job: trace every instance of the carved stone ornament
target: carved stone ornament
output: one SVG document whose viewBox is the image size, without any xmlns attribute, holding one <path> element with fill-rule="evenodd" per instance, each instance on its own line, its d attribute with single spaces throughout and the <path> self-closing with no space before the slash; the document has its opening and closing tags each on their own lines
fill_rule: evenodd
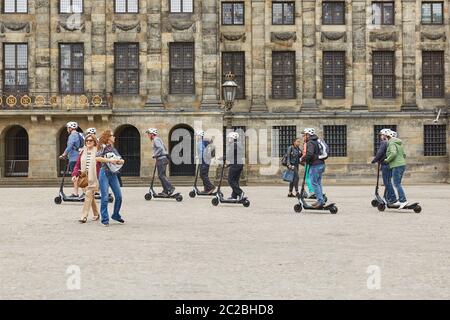
<svg viewBox="0 0 450 320">
<path fill-rule="evenodd" d="M 394 42 L 398 40 L 397 32 L 393 31 L 394 32 L 374 32 L 370 33 L 369 37 L 369 41 L 371 42 L 380 41 L 394 41 Z"/>
<path fill-rule="evenodd" d="M 57 33 L 59 33 L 62 31 L 61 29 L 71 32 L 79 30 L 83 33 L 85 32 L 85 24 L 84 22 L 80 23 L 66 23 L 59 21 L 58 22 L 57 29 Z"/>
<path fill-rule="evenodd" d="M 245 43 L 246 37 L 245 31 L 244 33 L 221 33 L 220 37 L 220 41 L 222 42 L 225 40 L 232 41 L 236 41 L 240 40 Z"/>
<path fill-rule="evenodd" d="M 118 29 L 125 32 L 130 31 L 136 29 L 136 32 L 139 33 L 141 32 L 141 25 L 139 20 L 137 23 L 129 24 L 125 24 L 113 22 L 112 27 L 112 32 L 115 33 L 116 31 L 116 29 Z"/>
<path fill-rule="evenodd" d="M 297 37 L 296 36 L 296 32 L 271 32 L 271 42 L 279 42 L 292 41 L 292 42 L 296 41 Z"/>
<path fill-rule="evenodd" d="M 346 32 L 322 32 L 321 35 L 321 42 L 334 41 L 342 40 L 343 42 L 347 42 L 347 37 Z"/>
<path fill-rule="evenodd" d="M 172 29 L 180 31 L 189 30 L 192 26 L 195 33 L 195 24 L 194 26 L 195 21 L 190 20 L 178 19 L 169 19 L 169 23 Z"/>
<path fill-rule="evenodd" d="M 439 40 L 446 41 L 446 37 L 445 32 L 434 33 L 426 32 L 422 32 L 421 35 L 421 41 L 432 40 L 434 41 Z"/>
<path fill-rule="evenodd" d="M 0 31 L 1 33 L 5 33 L 7 31 L 23 31 L 27 33 L 30 33 L 31 29 L 30 22 L 0 22 Z"/>
</svg>

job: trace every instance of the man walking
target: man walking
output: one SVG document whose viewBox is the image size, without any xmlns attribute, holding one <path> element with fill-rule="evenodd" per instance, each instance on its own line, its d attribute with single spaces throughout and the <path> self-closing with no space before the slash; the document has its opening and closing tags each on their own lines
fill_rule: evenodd
<svg viewBox="0 0 450 320">
<path fill-rule="evenodd" d="M 205 131 L 200 130 L 196 132 L 197 140 L 197 146 L 198 156 L 200 168 L 200 176 L 202 180 L 204 187 L 204 193 L 212 194 L 215 190 L 215 186 L 211 182 L 209 178 L 209 172 L 210 164 L 212 156 L 210 153 L 211 148 L 208 148 L 209 145 L 212 144 L 212 140 L 205 139 Z"/>
<path fill-rule="evenodd" d="M 63 154 L 58 158 L 62 159 L 68 157 L 69 163 L 69 171 L 72 172 L 76 164 L 78 157 L 79 153 L 79 149 L 83 147 L 84 144 L 83 139 L 77 131 L 79 125 L 75 122 L 67 122 L 66 126 L 68 134 L 69 134 L 67 142 L 67 146 Z M 71 197 L 79 197 L 78 188 L 78 183 L 76 179 L 74 182 L 74 189 Z"/>
<path fill-rule="evenodd" d="M 229 163 L 228 182 L 232 189 L 232 193 L 230 198 L 227 200 L 239 200 L 244 199 L 245 195 L 243 191 L 240 187 L 240 177 L 242 173 L 244 166 L 244 147 L 239 140 L 239 134 L 236 132 L 231 132 L 227 135 L 228 141 L 226 148 L 226 156 L 224 160 Z"/>
</svg>

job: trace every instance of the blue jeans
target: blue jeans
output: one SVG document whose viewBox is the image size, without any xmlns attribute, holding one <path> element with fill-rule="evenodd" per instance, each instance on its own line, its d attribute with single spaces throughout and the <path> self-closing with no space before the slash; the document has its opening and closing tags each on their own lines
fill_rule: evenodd
<svg viewBox="0 0 450 320">
<path fill-rule="evenodd" d="M 384 163 L 381 167 L 383 181 L 385 188 L 385 192 L 384 196 L 387 202 L 390 203 L 395 203 L 396 201 L 396 196 L 392 183 L 392 169 L 389 168 L 389 165 L 384 165 Z"/>
<path fill-rule="evenodd" d="M 401 183 L 402 182 L 402 178 L 406 168 L 406 166 L 400 166 L 398 167 L 392 168 L 392 170 L 393 182 L 398 194 L 398 200 L 401 202 L 405 202 L 407 201 L 406 196 Z"/>
<path fill-rule="evenodd" d="M 101 169 L 99 177 L 99 181 L 101 196 L 101 206 L 100 211 L 101 217 L 101 221 L 104 225 L 109 223 L 108 205 L 109 201 L 109 187 L 111 187 L 115 198 L 113 215 L 111 217 L 112 219 L 117 220 L 121 219 L 120 210 L 122 202 L 122 196 L 119 182 L 117 174 L 111 172 L 103 169 Z"/>
<path fill-rule="evenodd" d="M 310 166 L 309 173 L 312 186 L 318 202 L 323 205 L 325 202 L 323 197 L 322 184 L 322 176 L 325 170 L 325 164 L 320 164 L 316 165 Z"/>
</svg>

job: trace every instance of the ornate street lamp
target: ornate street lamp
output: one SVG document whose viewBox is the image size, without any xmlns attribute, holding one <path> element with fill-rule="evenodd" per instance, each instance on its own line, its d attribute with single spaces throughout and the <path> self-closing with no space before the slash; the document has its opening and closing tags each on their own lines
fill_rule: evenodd
<svg viewBox="0 0 450 320">
<path fill-rule="evenodd" d="M 232 125 L 231 109 L 232 109 L 234 104 L 236 95 L 236 91 L 238 86 L 234 80 L 235 79 L 235 75 L 230 72 L 225 75 L 225 79 L 226 79 L 222 86 L 223 90 L 223 95 L 225 103 L 225 109 L 224 116 L 226 120 L 226 123 L 227 129 L 231 129 Z"/>
</svg>

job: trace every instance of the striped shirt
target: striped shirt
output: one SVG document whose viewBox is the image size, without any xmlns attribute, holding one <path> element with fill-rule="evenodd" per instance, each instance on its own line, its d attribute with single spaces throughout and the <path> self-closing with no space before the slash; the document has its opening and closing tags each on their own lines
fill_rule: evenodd
<svg viewBox="0 0 450 320">
<path fill-rule="evenodd" d="M 86 154 L 86 172 L 89 172 L 89 168 L 91 160 L 92 153 L 89 151 L 87 151 Z"/>
</svg>

